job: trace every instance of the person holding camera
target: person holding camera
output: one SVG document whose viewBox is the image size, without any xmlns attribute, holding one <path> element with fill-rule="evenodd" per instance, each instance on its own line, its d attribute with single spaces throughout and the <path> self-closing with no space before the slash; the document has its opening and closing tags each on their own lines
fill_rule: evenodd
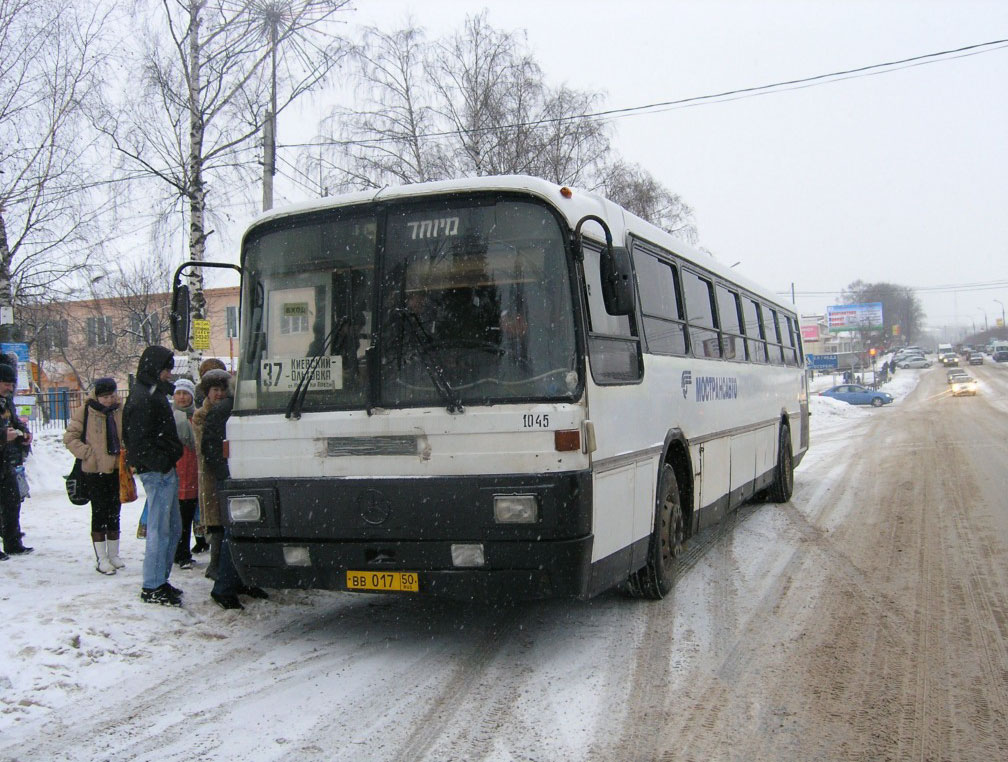
<svg viewBox="0 0 1008 762">
<path fill-rule="evenodd" d="M 17 481 L 16 466 L 21 464 L 32 439 L 31 432 L 17 414 L 14 403 L 13 396 L 17 381 L 17 371 L 7 362 L 0 362 L 0 448 L 0 529 L 3 545 L 0 561 L 10 556 L 32 553 L 33 548 L 25 546 L 22 541 L 23 534 L 20 525 L 21 492 Z"/>
</svg>

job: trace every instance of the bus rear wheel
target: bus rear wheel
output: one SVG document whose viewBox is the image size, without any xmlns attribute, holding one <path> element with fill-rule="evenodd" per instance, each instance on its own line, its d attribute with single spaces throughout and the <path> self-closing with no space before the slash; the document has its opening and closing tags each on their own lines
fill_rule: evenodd
<svg viewBox="0 0 1008 762">
<path fill-rule="evenodd" d="M 659 477 L 655 525 L 651 539 L 647 563 L 644 567 L 631 575 L 629 587 L 631 593 L 637 597 L 655 600 L 664 598 L 673 588 L 677 574 L 679 558 L 685 538 L 685 525 L 678 485 L 673 468 L 668 464 L 664 464 Z"/>
<path fill-rule="evenodd" d="M 780 430 L 777 466 L 774 473 L 774 479 L 769 488 L 769 496 L 772 501 L 778 503 L 784 503 L 791 499 L 793 492 L 793 457 L 790 432 L 788 426 L 782 425 Z"/>
</svg>

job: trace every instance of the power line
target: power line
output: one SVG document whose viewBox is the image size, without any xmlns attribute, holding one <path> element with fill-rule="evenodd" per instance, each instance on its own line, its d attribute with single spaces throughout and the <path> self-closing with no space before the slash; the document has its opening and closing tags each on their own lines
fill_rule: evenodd
<svg viewBox="0 0 1008 762">
<path fill-rule="evenodd" d="M 659 113 L 665 110 L 745 98 L 826 84 L 866 76 L 874 76 L 913 67 L 990 52 L 1008 47 L 1008 38 L 991 41 L 833 72 L 761 85 L 729 90 L 717 93 L 620 108 L 485 127 L 456 129 L 418 134 L 419 138 L 435 138 L 463 134 L 478 134 L 490 131 L 534 127 L 587 119 L 610 120 L 646 113 Z M 278 144 L 279 147 L 356 146 L 392 142 L 397 139 L 392 137 L 351 140 L 322 140 L 309 142 Z"/>
<path fill-rule="evenodd" d="M 947 284 L 931 286 L 904 286 L 913 292 L 935 293 L 968 292 L 990 290 L 1000 290 L 1008 288 L 1008 280 L 978 282 L 957 284 Z M 794 291 L 795 296 L 836 296 L 848 292 L 844 289 L 839 290 L 807 291 Z M 791 289 L 774 292 L 780 295 L 791 295 Z"/>
</svg>

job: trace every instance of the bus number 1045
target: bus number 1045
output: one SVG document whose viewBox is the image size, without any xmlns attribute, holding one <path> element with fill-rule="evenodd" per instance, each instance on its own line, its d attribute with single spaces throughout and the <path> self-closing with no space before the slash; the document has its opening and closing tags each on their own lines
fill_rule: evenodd
<svg viewBox="0 0 1008 762">
<path fill-rule="evenodd" d="M 549 428 L 549 414 L 524 414 L 522 417 L 522 423 L 524 428 L 539 428 L 544 429 Z"/>
</svg>

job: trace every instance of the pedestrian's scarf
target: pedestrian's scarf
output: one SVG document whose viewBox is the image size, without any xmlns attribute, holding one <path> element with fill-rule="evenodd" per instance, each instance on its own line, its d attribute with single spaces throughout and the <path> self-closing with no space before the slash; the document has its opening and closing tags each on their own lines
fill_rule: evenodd
<svg viewBox="0 0 1008 762">
<path fill-rule="evenodd" d="M 94 399 L 89 399 L 87 404 L 92 408 L 105 415 L 106 429 L 106 437 L 107 453 L 110 455 L 118 455 L 120 451 L 120 440 L 115 420 L 114 411 L 120 407 L 118 402 L 106 407 Z"/>
</svg>

